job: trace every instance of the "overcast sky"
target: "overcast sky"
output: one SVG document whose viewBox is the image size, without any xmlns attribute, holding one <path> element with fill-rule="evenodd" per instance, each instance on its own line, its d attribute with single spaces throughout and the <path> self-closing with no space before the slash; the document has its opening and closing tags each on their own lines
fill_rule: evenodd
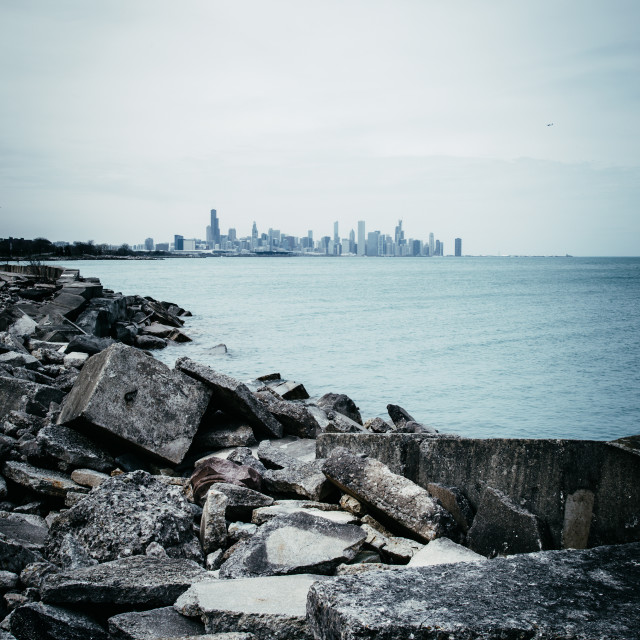
<svg viewBox="0 0 640 640">
<path fill-rule="evenodd" d="M 249 234 L 254 219 L 261 233 L 271 227 L 296 235 L 332 235 L 336 219 L 343 237 L 363 218 L 368 229 L 391 233 L 401 217 L 407 237 L 426 239 L 432 231 L 451 254 L 455 237 L 462 237 L 464 253 L 509 254 L 640 255 L 640 2 L 636 0 L 485 0 L 288 0 L 101 0 L 0 0 L 0 235 L 135 244 L 150 236 L 158 243 L 177 235 L 204 238 L 210 208 L 217 208 L 222 232 L 234 226 L 240 236 Z"/>
</svg>

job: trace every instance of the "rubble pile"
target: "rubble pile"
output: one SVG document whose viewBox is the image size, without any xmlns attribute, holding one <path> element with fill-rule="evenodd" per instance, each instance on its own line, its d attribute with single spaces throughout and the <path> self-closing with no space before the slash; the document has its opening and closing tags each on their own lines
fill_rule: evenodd
<svg viewBox="0 0 640 640">
<path fill-rule="evenodd" d="M 599 569 L 593 587 L 616 620 L 614 638 L 631 638 L 638 600 L 640 544 L 616 545 L 598 561 L 597 550 L 550 552 L 544 521 L 496 489 L 484 493 L 482 511 L 467 499 L 468 489 L 438 482 L 417 483 L 371 456 L 336 445 L 325 457 L 316 457 L 316 439 L 336 437 L 396 438 L 400 441 L 461 440 L 418 423 L 403 408 L 389 404 L 389 420 L 363 420 L 354 402 L 342 393 L 310 398 L 304 385 L 270 374 L 245 384 L 183 356 L 171 370 L 145 350 L 180 335 L 185 312 L 175 305 L 104 291 L 98 281 L 62 271 L 50 285 L 9 271 L 0 274 L 0 533 L 0 640 L 76 639 L 121 640 L 388 638 L 432 638 L 442 629 L 451 638 L 474 637 L 473 617 L 462 604 L 452 608 L 451 620 L 444 614 L 462 577 L 470 575 L 468 599 L 474 601 L 479 583 L 496 584 L 507 594 L 510 580 L 535 580 L 544 598 L 562 586 L 557 570 L 548 586 L 543 567 L 555 562 L 574 580 L 583 565 Z M 509 606 L 521 612 L 486 615 L 478 628 L 488 634 L 529 633 L 532 623 L 522 602 L 514 597 Z M 540 625 L 553 637 L 592 637 L 589 617 L 581 613 L 569 623 L 558 613 Z M 607 616 L 591 626 L 598 637 L 606 637 Z M 573 590 L 591 598 L 584 575 Z M 504 541 L 485 542 L 498 531 L 509 532 Z M 520 553 L 507 559 L 488 559 L 507 553 Z M 439 602 L 431 614 L 429 602 Z"/>
</svg>

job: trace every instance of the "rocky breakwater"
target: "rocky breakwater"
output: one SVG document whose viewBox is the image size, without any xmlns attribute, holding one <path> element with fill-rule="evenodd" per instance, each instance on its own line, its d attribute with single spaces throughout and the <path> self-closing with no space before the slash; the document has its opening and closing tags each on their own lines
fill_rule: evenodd
<svg viewBox="0 0 640 640">
<path fill-rule="evenodd" d="M 177 639 L 432 638 L 517 637 L 637 638 L 640 544 L 620 544 L 587 550 L 545 551 L 552 542 L 545 519 L 516 503 L 480 469 L 476 483 L 485 487 L 479 502 L 473 481 L 453 483 L 452 456 L 444 457 L 440 472 L 432 458 L 428 479 L 421 470 L 427 445 L 465 449 L 465 440 L 419 424 L 402 408 L 389 404 L 389 420 L 363 420 L 354 402 L 342 393 L 311 399 L 304 385 L 269 374 L 247 385 L 184 357 L 171 369 L 134 345 L 93 337 L 94 354 L 63 362 L 74 336 L 54 349 L 39 344 L 34 325 L 5 305 L 2 343 L 24 358 L 4 365 L 0 374 L 0 614 L 0 639 Z M 481 550 L 474 542 L 473 528 L 487 530 L 494 544 Z M 601 521 L 605 513 L 595 492 L 592 512 Z M 622 465 L 625 482 L 635 482 L 634 467 Z M 632 456 L 632 441 L 610 446 Z M 44 362 L 44 353 L 58 353 L 56 366 Z M 624 483 L 625 500 L 635 500 Z M 465 461 L 473 478 L 474 460 Z"/>
</svg>

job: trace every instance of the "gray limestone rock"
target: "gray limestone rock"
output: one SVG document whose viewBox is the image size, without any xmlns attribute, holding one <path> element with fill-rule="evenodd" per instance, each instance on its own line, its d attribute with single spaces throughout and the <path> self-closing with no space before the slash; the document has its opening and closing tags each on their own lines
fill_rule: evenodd
<svg viewBox="0 0 640 640">
<path fill-rule="evenodd" d="M 451 515 L 424 489 L 407 479 L 392 472 L 387 466 L 376 460 L 352 454 L 345 449 L 337 448 L 324 463 L 323 470 L 327 477 L 339 487 L 375 511 L 384 519 L 383 523 L 392 530 L 397 529 L 404 530 L 426 542 L 441 536 L 450 536 L 455 533 L 456 525 Z"/>
<path fill-rule="evenodd" d="M 64 425 L 48 425 L 39 431 L 36 441 L 38 449 L 37 459 L 56 460 L 58 469 L 64 471 L 83 467 L 102 472 L 107 472 L 115 468 L 115 462 L 109 454 L 84 435 Z"/>
<path fill-rule="evenodd" d="M 60 551 L 61 542 L 69 535 L 93 560 L 104 562 L 129 555 L 143 554 L 150 543 L 156 542 L 164 548 L 170 556 L 191 558 L 202 562 L 201 550 L 192 528 L 192 510 L 179 487 L 163 483 L 142 470 L 109 478 L 81 501 L 55 519 L 50 528 L 47 549 L 49 557 L 55 562 L 65 563 Z"/>
<path fill-rule="evenodd" d="M 283 437 L 283 427 L 271 414 L 266 411 L 244 384 L 233 378 L 217 372 L 186 357 L 182 357 L 177 360 L 175 365 L 176 369 L 206 385 L 212 392 L 211 402 L 214 407 L 232 415 L 244 418 L 263 436 L 272 437 Z"/>
<path fill-rule="evenodd" d="M 309 398 L 309 394 L 302 383 L 280 379 L 280 380 L 267 381 L 266 385 L 279 396 L 285 400 L 304 400 Z"/>
<path fill-rule="evenodd" d="M 303 438 L 314 438 L 321 430 L 319 423 L 305 404 L 298 402 L 284 400 L 275 395 L 275 393 L 269 390 L 259 391 L 254 394 L 257 399 L 274 418 L 280 422 L 283 426 L 284 433 Z"/>
<path fill-rule="evenodd" d="M 134 337 L 133 341 L 134 345 L 140 349 L 147 350 L 163 349 L 166 348 L 167 344 L 166 340 L 162 338 L 156 336 L 148 335 L 143 335 L 139 334 Z"/>
<path fill-rule="evenodd" d="M 640 542 L 626 545 L 606 546 L 586 551 L 555 551 L 526 554 L 484 562 L 451 564 L 394 571 L 379 571 L 330 579 L 311 587 L 307 607 L 308 621 L 315 637 L 336 640 L 396 639 L 405 638 L 464 640 L 475 638 L 505 638 L 608 640 L 638 640 L 638 608 L 640 604 Z"/>
<path fill-rule="evenodd" d="M 540 522 L 537 517 L 525 509 L 516 505 L 503 493 L 490 487 L 486 487 L 472 526 L 469 530 L 467 536 L 467 544 L 471 550 L 488 557 L 538 551 L 544 549 L 544 540 Z"/>
<path fill-rule="evenodd" d="M 15 589 L 18 585 L 19 579 L 19 575 L 13 572 L 5 570 L 0 570 L 0 593 Z"/>
<path fill-rule="evenodd" d="M 392 563 L 405 564 L 410 560 L 425 546 L 412 540 L 406 538 L 388 535 L 375 528 L 368 524 L 364 524 L 360 526 L 366 535 L 366 545 L 379 553 L 383 561 Z"/>
<path fill-rule="evenodd" d="M 299 464 L 277 470 L 268 470 L 264 473 L 263 480 L 266 490 L 273 494 L 281 496 L 297 496 L 319 501 L 324 499 L 332 493 L 332 486 L 323 473 L 323 459 L 303 464 Z"/>
<path fill-rule="evenodd" d="M 226 546 L 227 538 L 227 530 L 225 517 L 225 513 L 228 502 L 226 495 L 216 490 L 215 485 L 208 490 L 203 507 L 203 511 L 200 526 L 200 540 L 204 554 L 208 554 Z"/>
<path fill-rule="evenodd" d="M 208 405 L 211 393 L 205 386 L 189 377 L 175 371 L 139 350 L 122 344 L 116 344 L 91 357 L 82 370 L 73 388 L 65 400 L 58 424 L 69 423 L 79 429 L 94 428 L 107 435 L 113 436 L 146 453 L 175 464 L 180 463 L 188 451 L 201 419 Z"/>
<path fill-rule="evenodd" d="M 160 638 L 191 636 L 201 636 L 204 632 L 204 625 L 196 620 L 188 618 L 180 614 L 171 606 L 142 611 L 136 611 L 119 614 L 108 619 L 108 626 L 111 640 L 156 640 Z"/>
<path fill-rule="evenodd" d="M 231 447 L 246 447 L 256 445 L 257 441 L 254 435 L 253 430 L 248 424 L 243 424 L 239 421 L 226 420 L 226 424 L 222 425 L 213 425 L 201 426 L 194 440 L 193 444 L 194 448 L 202 450 L 213 450 Z M 206 419 L 206 415 L 202 422 L 204 423 Z"/>
<path fill-rule="evenodd" d="M 484 556 L 480 555 L 465 547 L 454 542 L 447 538 L 443 537 L 432 541 L 419 550 L 409 561 L 408 566 L 414 567 L 423 566 L 429 566 L 439 564 L 448 564 L 462 562 L 478 562 L 488 560 Z"/>
<path fill-rule="evenodd" d="M 78 484 L 84 487 L 93 488 L 101 485 L 104 481 L 109 479 L 111 477 L 104 473 L 90 469 L 76 469 L 71 474 L 71 479 Z"/>
<path fill-rule="evenodd" d="M 13 351 L 9 351 L 4 353 L 0 353 L 0 365 L 8 365 L 14 367 L 20 367 L 28 369 L 37 369 L 40 365 L 39 360 L 33 356 L 27 353 Z"/>
<path fill-rule="evenodd" d="M 456 487 L 448 487 L 439 483 L 429 483 L 426 488 L 432 496 L 438 499 L 454 518 L 462 532 L 466 534 L 473 520 L 474 515 L 470 504 L 461 490 Z"/>
<path fill-rule="evenodd" d="M 66 348 L 66 353 L 77 352 L 82 352 L 91 356 L 97 354 L 115 343 L 113 339 L 108 337 L 100 338 L 93 335 L 79 335 L 73 337 L 68 344 Z"/>
<path fill-rule="evenodd" d="M 36 515 L 15 513 L 0 511 L 0 569 L 14 573 L 20 573 L 24 567 L 31 563 L 36 562 L 42 559 L 41 553 L 43 549 L 48 532 L 48 528 L 44 519 Z"/>
<path fill-rule="evenodd" d="M 257 455 L 269 468 L 276 469 L 303 463 L 312 462 L 316 460 L 316 441 L 313 439 L 307 439 L 291 437 L 287 437 L 277 440 L 265 440 L 261 442 L 258 448 Z"/>
<path fill-rule="evenodd" d="M 308 513 L 312 515 L 322 517 L 330 521 L 341 524 L 358 524 L 358 518 L 347 512 L 336 509 L 334 505 L 312 501 L 296 500 L 278 500 L 273 505 L 254 509 L 251 521 L 259 526 L 277 517 L 300 512 Z"/>
<path fill-rule="evenodd" d="M 65 394 L 58 388 L 12 377 L 0 377 L 0 421 L 5 420 L 11 411 L 24 411 L 44 418 L 51 402 L 61 403 Z"/>
<path fill-rule="evenodd" d="M 22 605 L 14 610 L 10 619 L 11 632 L 17 640 L 110 640 L 106 631 L 92 618 L 88 615 L 57 606 L 48 605 L 41 602 L 31 602 Z"/>
<path fill-rule="evenodd" d="M 252 514 L 255 509 L 272 505 L 274 501 L 271 497 L 257 491 L 244 487 L 232 484 L 222 483 L 215 483 L 210 487 L 223 494 L 227 497 L 227 502 L 225 516 L 227 520 L 235 521 L 236 520 L 251 520 Z"/>
<path fill-rule="evenodd" d="M 311 572 L 319 574 L 329 574 L 341 563 L 351 560 L 357 553 L 364 541 L 365 535 L 359 527 L 329 522 L 324 518 L 306 513 L 295 513 L 290 515 L 277 517 L 261 527 L 257 533 L 238 548 L 220 568 L 220 578 L 255 577 L 273 575 L 284 575 Z"/>
<path fill-rule="evenodd" d="M 363 424 L 360 412 L 358 408 L 351 398 L 344 394 L 328 393 L 317 400 L 316 405 L 328 413 L 331 412 L 337 412 L 345 416 L 360 425 Z"/>
<path fill-rule="evenodd" d="M 415 422 L 415 419 L 404 409 L 400 405 L 388 404 L 387 406 L 387 410 L 390 417 L 396 427 L 402 426 L 408 422 Z"/>
<path fill-rule="evenodd" d="M 381 418 L 375 417 L 376 418 L 369 419 L 364 422 L 365 429 L 374 433 L 385 433 L 396 429 L 387 422 Z"/>
<path fill-rule="evenodd" d="M 18 573 L 29 564 L 42 561 L 43 557 L 38 547 L 34 547 L 0 533 L 0 570 L 9 571 L 14 573 Z"/>
<path fill-rule="evenodd" d="M 160 607 L 170 605 L 193 584 L 205 578 L 208 574 L 204 569 L 191 560 L 170 558 L 157 558 L 145 556 L 133 556 L 112 561 L 85 568 L 48 575 L 42 580 L 41 591 L 42 600 L 47 603 L 60 604 L 122 604 L 131 609 Z"/>
<path fill-rule="evenodd" d="M 325 579 L 324 575 L 297 575 L 250 578 L 230 581 L 207 581 L 194 585 L 175 602 L 175 608 L 184 615 L 203 618 L 207 632 L 216 634 L 224 631 L 251 632 L 257 640 L 313 640 L 306 623 L 306 604 L 309 588 L 315 583 Z"/>
<path fill-rule="evenodd" d="M 76 492 L 87 493 L 88 489 L 79 485 L 72 481 L 70 477 L 62 473 L 55 471 L 40 469 L 29 464 L 13 461 L 6 461 L 2 468 L 5 477 L 24 488 L 42 495 L 58 498 L 64 498 L 69 491 Z"/>
</svg>

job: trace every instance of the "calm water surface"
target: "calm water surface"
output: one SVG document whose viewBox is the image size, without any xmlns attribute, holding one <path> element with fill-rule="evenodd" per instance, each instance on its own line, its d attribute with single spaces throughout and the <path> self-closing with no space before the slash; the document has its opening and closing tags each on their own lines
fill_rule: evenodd
<svg viewBox="0 0 640 640">
<path fill-rule="evenodd" d="M 64 263 L 80 269 L 83 276 L 99 276 L 105 287 L 174 302 L 194 312 L 185 326 L 194 343 L 172 346 L 157 356 L 170 365 L 183 354 L 243 380 L 277 371 L 287 378 L 303 382 L 312 396 L 330 391 L 348 393 L 360 407 L 363 417 L 386 416 L 386 403 L 402 404 L 417 420 L 442 430 L 472 437 L 552 437 L 610 439 L 640 432 L 640 258 L 465 258 L 421 259 L 313 258 L 211 258 L 152 261 L 105 261 Z M 211 347 L 225 342 L 229 355 L 216 356 Z"/>
</svg>

